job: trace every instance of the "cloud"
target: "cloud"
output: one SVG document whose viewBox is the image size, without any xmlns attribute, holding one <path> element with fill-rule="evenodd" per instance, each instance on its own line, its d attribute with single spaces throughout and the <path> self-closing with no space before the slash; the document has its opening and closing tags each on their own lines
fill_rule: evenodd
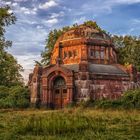
<svg viewBox="0 0 140 140">
<path fill-rule="evenodd" d="M 130 23 L 135 24 L 140 24 L 140 19 L 134 19 L 130 21 L 132 22 Z"/>
<path fill-rule="evenodd" d="M 8 1 L 4 3 L 7 5 L 11 5 L 11 3 L 12 2 Z"/>
<path fill-rule="evenodd" d="M 106 0 L 106 2 L 112 5 L 121 4 L 131 4 L 140 3 L 140 0 Z"/>
<path fill-rule="evenodd" d="M 16 2 L 25 2 L 29 0 L 27 0 L 13 0 Z"/>
<path fill-rule="evenodd" d="M 50 0 L 50 1 L 43 3 L 45 4 L 40 4 L 39 7 L 41 9 L 47 9 L 53 7 L 58 6 L 58 2 L 57 4 L 54 0 Z"/>
<path fill-rule="evenodd" d="M 28 84 L 29 78 L 29 74 L 32 73 L 33 73 L 33 69 L 24 69 L 23 73 L 22 71 L 21 74 L 23 77 L 25 85 Z M 33 68 L 33 67 L 32 66 L 32 68 Z"/>
<path fill-rule="evenodd" d="M 79 18 L 73 21 L 73 24 L 77 23 L 80 24 L 84 22 L 85 20 L 86 22 L 86 17 L 83 17 Z"/>
<path fill-rule="evenodd" d="M 19 4 L 15 2 L 11 4 L 13 5 L 11 6 L 15 7 Z"/>
<path fill-rule="evenodd" d="M 22 65 L 24 69 L 32 69 L 34 67 L 35 61 L 36 59 L 37 61 L 41 60 L 41 58 L 40 54 L 36 55 L 29 54 L 31 55 L 25 55 L 21 56 L 19 55 L 15 55 L 15 57 L 18 61 L 18 63 L 22 64 Z"/>
<path fill-rule="evenodd" d="M 43 26 L 39 25 L 37 25 L 36 28 L 39 29 L 43 29 Z"/>
<path fill-rule="evenodd" d="M 35 8 L 31 9 L 24 7 L 20 7 L 20 9 L 19 9 L 21 13 L 28 14 L 26 15 L 34 14 L 32 15 L 36 14 L 37 9 Z"/>
<path fill-rule="evenodd" d="M 58 12 L 60 13 L 51 13 L 50 19 L 51 18 L 52 20 L 54 18 L 63 17 L 64 16 L 64 12 L 62 11 Z"/>
<path fill-rule="evenodd" d="M 77 9 L 74 11 L 71 12 L 75 14 L 73 15 L 82 15 L 86 13 L 96 13 L 96 15 L 100 15 L 113 13 L 112 12 L 113 8 L 116 6 L 124 5 L 128 5 L 140 3 L 140 0 L 97 0 L 93 1 L 89 0 L 91 1 L 87 1 L 87 3 L 83 3 L 81 6 L 80 10 L 78 9 L 77 11 Z"/>
<path fill-rule="evenodd" d="M 56 18 L 51 18 L 53 19 L 49 19 L 45 21 L 46 25 L 47 23 L 49 27 L 54 25 L 54 24 L 58 23 L 58 19 Z"/>
</svg>

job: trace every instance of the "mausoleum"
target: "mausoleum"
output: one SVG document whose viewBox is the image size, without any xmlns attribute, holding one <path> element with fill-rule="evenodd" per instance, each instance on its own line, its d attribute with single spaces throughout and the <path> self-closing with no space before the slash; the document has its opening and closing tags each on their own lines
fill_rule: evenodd
<svg viewBox="0 0 140 140">
<path fill-rule="evenodd" d="M 131 82 L 132 83 L 136 81 L 136 72 L 133 66 L 130 66 L 128 69 L 121 65 L 117 63 L 117 51 L 109 35 L 94 28 L 91 26 L 81 25 L 77 27 L 68 31 L 61 36 L 60 36 L 55 45 L 52 53 L 51 58 L 50 64 L 44 67 L 35 66 L 34 70 L 32 74 L 30 74 L 29 81 L 29 85 L 31 93 L 31 104 L 39 104 L 43 106 L 54 108 L 62 108 L 73 102 L 78 102 L 84 100 L 94 99 L 95 100 L 105 98 L 112 99 L 116 99 L 120 97 L 124 91 L 128 90 L 132 86 Z"/>
</svg>

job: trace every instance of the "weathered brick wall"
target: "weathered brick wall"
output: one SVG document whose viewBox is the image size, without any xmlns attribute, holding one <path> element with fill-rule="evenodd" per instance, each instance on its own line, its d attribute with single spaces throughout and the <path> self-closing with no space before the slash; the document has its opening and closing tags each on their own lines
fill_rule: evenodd
<svg viewBox="0 0 140 140">
<path fill-rule="evenodd" d="M 76 91 L 76 97 L 79 101 L 83 100 L 87 100 L 91 98 L 94 99 L 100 99 L 104 98 L 111 99 L 116 99 L 120 97 L 124 91 L 128 90 L 129 88 L 129 81 L 110 80 L 109 79 L 107 80 L 101 79 L 103 80 L 77 80 L 75 81 Z"/>
<path fill-rule="evenodd" d="M 39 103 L 40 97 L 40 87 L 41 83 L 40 79 L 41 79 L 42 68 L 38 66 L 35 66 L 34 70 L 32 75 L 30 75 L 30 80 L 29 78 L 30 82 L 29 80 L 29 85 L 31 96 L 30 94 L 31 99 L 30 97 L 31 104 L 34 104 Z"/>
</svg>

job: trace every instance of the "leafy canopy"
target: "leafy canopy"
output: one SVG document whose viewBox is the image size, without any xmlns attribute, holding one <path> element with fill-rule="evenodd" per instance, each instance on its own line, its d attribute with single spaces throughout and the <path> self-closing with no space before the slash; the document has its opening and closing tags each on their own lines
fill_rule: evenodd
<svg viewBox="0 0 140 140">
<path fill-rule="evenodd" d="M 12 46 L 12 42 L 8 40 L 6 40 L 4 34 L 5 36 L 6 29 L 9 25 L 14 24 L 16 20 L 16 18 L 13 13 L 10 12 L 11 10 L 9 6 L 5 6 L 7 7 L 0 7 L 0 85 L 9 86 L 17 85 L 18 84 L 22 84 L 20 71 L 22 70 L 22 67 L 18 64 L 16 59 L 10 54 L 6 51 L 6 49 Z"/>
<path fill-rule="evenodd" d="M 138 37 L 128 35 L 124 36 L 119 36 L 115 35 L 112 37 L 116 47 L 118 51 L 118 61 L 119 63 L 124 65 L 127 64 L 132 64 L 136 66 L 139 71 L 140 71 L 140 38 Z"/>
</svg>

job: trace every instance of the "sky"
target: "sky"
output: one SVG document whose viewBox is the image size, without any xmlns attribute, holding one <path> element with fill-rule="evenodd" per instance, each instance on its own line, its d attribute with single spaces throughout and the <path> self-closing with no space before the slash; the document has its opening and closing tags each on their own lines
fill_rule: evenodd
<svg viewBox="0 0 140 140">
<path fill-rule="evenodd" d="M 87 20 L 92 20 L 96 21 L 99 26 L 108 32 L 112 34 L 123 35 L 129 35 L 140 36 L 140 0 L 0 0 L 0 7 L 6 5 L 10 5 L 12 10 L 9 12 L 13 12 L 17 18 L 16 24 L 12 25 L 7 28 L 6 37 L 9 41 L 10 39 L 13 43 L 12 49 L 7 50 L 12 53 L 25 70 L 33 69 L 34 65 L 34 60 L 40 61 L 41 59 L 40 53 L 44 50 L 45 45 L 45 41 L 49 32 L 54 29 L 57 29 L 66 26 L 72 25 L 76 23 L 80 24 Z"/>
</svg>

